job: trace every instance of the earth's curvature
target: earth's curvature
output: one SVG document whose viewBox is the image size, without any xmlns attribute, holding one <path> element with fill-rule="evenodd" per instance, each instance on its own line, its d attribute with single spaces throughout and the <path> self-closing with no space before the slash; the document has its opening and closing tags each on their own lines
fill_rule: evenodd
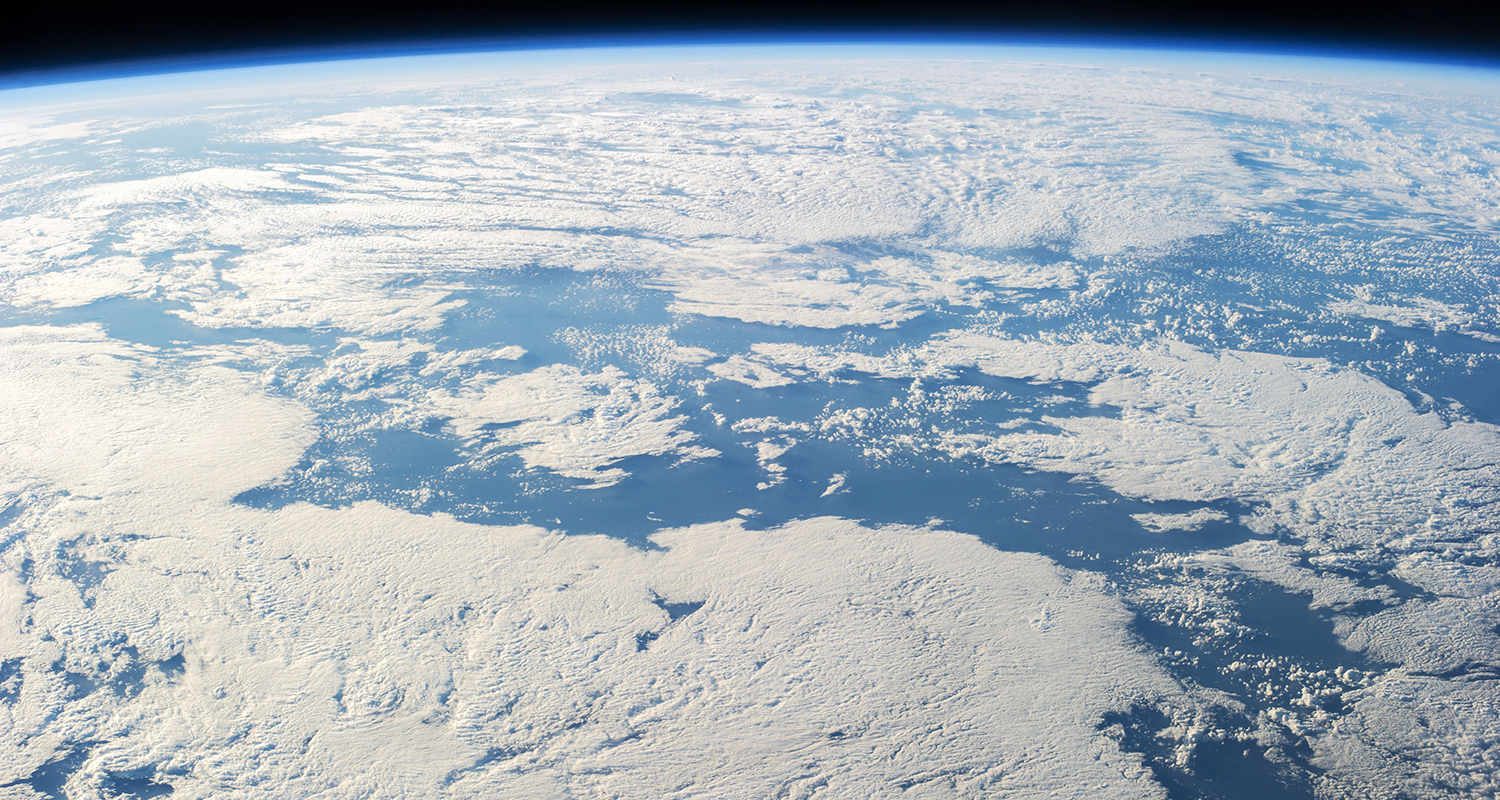
<svg viewBox="0 0 1500 800">
<path fill-rule="evenodd" d="M 6 798 L 344 798 L 1268 798 L 1493 797 L 1500 787 L 1500 72 L 1421 65 L 1168 52 L 889 45 L 633 49 L 447 56 L 271 66 L 0 92 L 0 777 Z"/>
</svg>

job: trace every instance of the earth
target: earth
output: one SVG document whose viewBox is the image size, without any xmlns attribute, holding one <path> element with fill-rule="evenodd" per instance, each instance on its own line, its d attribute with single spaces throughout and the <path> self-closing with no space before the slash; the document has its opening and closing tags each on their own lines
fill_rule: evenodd
<svg viewBox="0 0 1500 800">
<path fill-rule="evenodd" d="M 1273 55 L 919 43 L 698 46 L 436 54 L 121 76 L 0 91 L 0 795 L 17 798 L 772 798 L 1478 798 L 1500 791 L 1500 72 L 1481 68 Z"/>
</svg>

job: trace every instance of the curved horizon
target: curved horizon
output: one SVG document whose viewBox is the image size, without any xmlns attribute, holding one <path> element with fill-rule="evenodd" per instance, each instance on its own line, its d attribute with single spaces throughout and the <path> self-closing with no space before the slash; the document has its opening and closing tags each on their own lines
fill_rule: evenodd
<svg viewBox="0 0 1500 800">
<path fill-rule="evenodd" d="M 0 69 L 0 92 L 114 80 L 306 64 L 328 64 L 386 59 L 498 54 L 550 53 L 724 47 L 847 47 L 956 46 L 976 48 L 1139 52 L 1366 62 L 1474 70 L 1500 70 L 1500 56 L 1482 56 L 1472 53 L 1442 53 L 1425 48 L 1376 45 L 1339 40 L 1158 34 L 961 31 L 935 28 L 788 29 L 668 31 L 629 33 L 562 33 L 538 35 L 397 38 L 311 45 L 244 47 L 15 69 Z"/>
</svg>

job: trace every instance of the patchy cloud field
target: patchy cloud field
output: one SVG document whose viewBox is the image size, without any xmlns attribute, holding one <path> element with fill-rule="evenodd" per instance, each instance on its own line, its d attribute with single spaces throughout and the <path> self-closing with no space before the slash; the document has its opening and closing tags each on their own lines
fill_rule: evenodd
<svg viewBox="0 0 1500 800">
<path fill-rule="evenodd" d="M 1136 52 L 889 49 L 623 51 L 615 63 L 563 55 L 459 56 L 225 73 L 208 93 L 158 77 L 111 85 L 118 102 L 6 111 L 0 129 L 0 787 L 15 798 L 147 797 L 1488 797 L 1500 790 L 1500 274 L 1500 77 L 1428 69 L 1398 85 L 1385 64 Z"/>
</svg>

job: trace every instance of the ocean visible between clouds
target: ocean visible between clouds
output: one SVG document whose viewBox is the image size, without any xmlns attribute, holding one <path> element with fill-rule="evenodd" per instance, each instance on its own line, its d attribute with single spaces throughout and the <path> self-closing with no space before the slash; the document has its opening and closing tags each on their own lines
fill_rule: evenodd
<svg viewBox="0 0 1500 800">
<path fill-rule="evenodd" d="M 1499 371 L 1500 81 L 1424 67 L 1407 83 L 1388 65 L 1181 52 L 889 47 L 652 50 L 371 61 L 131 79 L 8 97 L 0 136 L 0 786 L 16 797 L 1309 797 L 1488 797 L 1500 790 Z"/>
</svg>

